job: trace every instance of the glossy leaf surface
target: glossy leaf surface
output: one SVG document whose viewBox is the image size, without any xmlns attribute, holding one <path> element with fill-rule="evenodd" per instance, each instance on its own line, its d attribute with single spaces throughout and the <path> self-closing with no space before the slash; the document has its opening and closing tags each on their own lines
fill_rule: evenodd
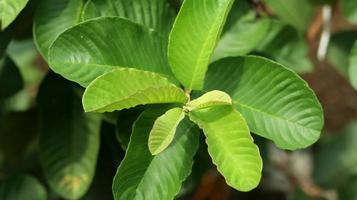
<svg viewBox="0 0 357 200">
<path fill-rule="evenodd" d="M 109 112 L 111 111 L 134 107 L 138 105 L 164 103 L 184 103 L 188 100 L 183 90 L 182 90 L 171 83 L 165 78 L 155 73 L 140 70 L 120 68 L 99 77 L 88 86 L 83 96 L 83 105 L 86 112 Z"/>
<path fill-rule="evenodd" d="M 178 80 L 189 90 L 193 89 L 197 90 L 202 89 L 205 75 L 210 60 L 228 13 L 234 0 L 212 0 L 208 1 L 202 0 L 185 0 L 177 17 L 170 35 L 168 53 L 169 61 L 173 72 Z"/>
<path fill-rule="evenodd" d="M 127 68 L 135 68 L 160 73 L 170 77 L 171 72 L 166 55 L 166 47 L 164 39 L 155 32 L 140 25 L 127 20 L 116 17 L 102 17 L 87 21 L 69 29 L 59 36 L 50 48 L 49 62 L 52 69 L 66 78 L 76 82 L 83 86 L 86 86 L 97 77 L 118 67 Z"/>
<path fill-rule="evenodd" d="M 49 47 L 60 34 L 67 29 L 79 23 L 81 11 L 83 7 L 83 0 L 44 0 L 46 1 L 41 1 L 36 11 L 34 22 L 33 30 L 34 36 L 34 40 L 39 50 L 43 56 L 47 59 L 48 55 Z"/>
<path fill-rule="evenodd" d="M 211 65 L 206 78 L 206 90 L 211 90 L 216 89 L 224 91 L 231 95 L 235 108 L 240 111 L 247 121 L 251 131 L 259 135 L 272 140 L 278 147 L 291 150 L 306 147 L 312 144 L 318 140 L 323 124 L 323 114 L 321 106 L 313 91 L 309 88 L 306 82 L 293 72 L 279 64 L 260 57 L 250 56 L 244 57 L 228 58 L 216 62 Z"/>
</svg>

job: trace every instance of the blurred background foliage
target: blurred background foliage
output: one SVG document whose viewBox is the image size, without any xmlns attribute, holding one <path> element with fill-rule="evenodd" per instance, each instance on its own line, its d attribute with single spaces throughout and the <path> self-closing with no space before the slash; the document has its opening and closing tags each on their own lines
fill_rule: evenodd
<svg viewBox="0 0 357 200">
<path fill-rule="evenodd" d="M 350 66 L 354 43 L 357 39 L 357 0 L 236 0 L 223 31 L 221 39 L 213 56 L 213 60 L 223 57 L 251 54 L 260 55 L 277 61 L 297 72 L 307 81 L 317 94 L 324 108 L 325 114 L 325 129 L 320 141 L 308 149 L 292 152 L 279 150 L 270 143 L 258 137 L 255 138 L 261 149 L 265 165 L 263 180 L 257 189 L 248 193 L 237 192 L 228 186 L 211 163 L 202 140 L 191 176 L 186 181 L 177 199 L 214 200 L 236 199 L 295 200 L 357 200 L 357 88 L 353 88 L 353 79 L 357 79 L 357 74 L 351 74 Z M 81 94 L 81 88 L 52 73 L 34 44 L 32 33 L 33 16 L 40 0 L 30 0 L 15 20 L 0 33 L 0 199 L 32 199 L 36 200 L 49 199 L 53 200 L 60 199 L 48 186 L 39 162 L 39 128 L 45 120 L 41 119 L 40 108 L 39 103 L 46 100 L 37 101 L 39 88 L 45 76 L 55 82 L 59 91 L 63 87 L 68 87 L 66 95 L 50 96 L 46 99 L 51 103 L 51 98 L 64 103 L 69 94 L 75 96 Z M 132 124 L 145 107 L 139 107 L 104 116 L 100 126 L 99 155 L 93 181 L 88 191 L 82 199 L 89 200 L 112 200 L 111 183 L 118 164 L 123 159 L 131 131 Z M 55 115 L 65 121 L 69 110 L 57 109 Z M 168 0 L 176 12 L 181 4 L 181 0 Z M 55 105 L 66 106 L 60 103 Z"/>
</svg>

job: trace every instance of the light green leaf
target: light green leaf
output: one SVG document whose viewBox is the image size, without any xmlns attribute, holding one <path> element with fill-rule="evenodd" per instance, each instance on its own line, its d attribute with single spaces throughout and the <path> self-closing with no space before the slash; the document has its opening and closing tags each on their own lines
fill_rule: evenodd
<svg viewBox="0 0 357 200">
<path fill-rule="evenodd" d="M 355 148 L 357 144 L 357 123 L 352 123 L 345 128 L 342 132 L 334 134 L 335 136 L 331 137 L 325 142 L 320 144 L 318 153 L 315 160 L 314 169 L 314 177 L 317 184 L 326 188 L 339 188 L 348 182 L 349 178 L 357 174 L 357 156 Z M 331 158 L 333 158 L 333 163 L 331 163 Z"/>
<path fill-rule="evenodd" d="M 357 43 L 356 41 L 351 51 L 351 53 L 349 61 L 349 75 L 350 81 L 353 87 L 357 90 Z"/>
<path fill-rule="evenodd" d="M 247 121 L 251 131 L 263 137 L 270 139 L 281 148 L 292 150 L 309 146 L 318 140 L 323 124 L 323 112 L 320 104 L 313 91 L 308 87 L 307 83 L 296 74 L 290 70 L 279 64 L 263 58 L 254 56 L 247 56 L 245 57 L 227 58 L 216 62 L 211 65 L 206 78 L 206 90 L 211 90 L 216 89 L 224 91 L 231 95 L 235 108 L 240 111 Z"/>
<path fill-rule="evenodd" d="M 310 24 L 312 20 L 314 13 L 314 9 L 313 5 L 309 2 L 311 0 L 264 0 L 264 1 L 273 11 L 280 19 L 302 32 L 306 30 Z"/>
<path fill-rule="evenodd" d="M 47 200 L 47 192 L 44 186 L 35 178 L 31 176 L 27 175 L 19 175 L 14 177 L 13 177 L 0 184 L 0 199 L 3 200 Z"/>
<path fill-rule="evenodd" d="M 269 29 L 271 20 L 269 18 L 263 17 L 259 19 L 256 19 L 256 12 L 250 12 L 244 16 L 236 21 L 234 25 L 224 33 L 218 44 L 212 57 L 212 60 L 215 61 L 225 57 L 244 55 L 252 51 L 265 37 Z"/>
<path fill-rule="evenodd" d="M 34 40 L 39 50 L 46 60 L 48 56 L 49 47 L 57 37 L 64 31 L 80 22 L 80 15 L 83 5 L 83 0 L 42 0 L 36 10 L 33 28 Z"/>
<path fill-rule="evenodd" d="M 191 101 L 186 104 L 185 108 L 189 110 L 190 111 L 197 109 L 207 108 L 208 107 L 216 105 L 232 105 L 232 100 L 230 96 L 226 93 L 221 91 L 215 90 L 206 93 L 200 97 Z"/>
<path fill-rule="evenodd" d="M 25 7 L 28 2 L 28 0 L 1 0 L 0 3 L 0 14 L 1 30 L 3 30 L 7 27 L 15 20 L 18 15 Z"/>
<path fill-rule="evenodd" d="M 86 86 L 97 77 L 118 67 L 135 68 L 160 73 L 170 77 L 172 74 L 169 67 L 166 54 L 166 42 L 156 33 L 140 25 L 127 20 L 116 17 L 102 17 L 87 21 L 67 30 L 58 37 L 50 48 L 49 57 L 50 67 L 56 72 L 68 79 L 76 82 L 84 86 Z"/>
<path fill-rule="evenodd" d="M 104 16 L 118 16 L 122 18 L 126 18 L 134 22 L 144 25 L 149 28 L 153 29 L 166 36 L 168 35 L 174 21 L 175 13 L 169 4 L 167 0 L 103 0 L 89 0 L 86 4 L 83 13 L 83 19 L 86 20 L 92 18 Z"/>
<path fill-rule="evenodd" d="M 150 131 L 156 119 L 164 113 L 166 108 L 146 110 L 135 123 L 127 152 L 124 159 L 120 165 L 113 181 L 113 193 L 116 200 L 151 199 L 159 200 L 174 199 L 174 197 L 179 191 L 182 183 L 190 173 L 193 163 L 193 159 L 198 147 L 198 137 L 197 128 L 189 120 L 185 119 L 178 127 L 173 141 L 170 146 L 161 153 L 155 156 L 151 156 L 147 143 Z"/>
<path fill-rule="evenodd" d="M 82 108 L 80 99 L 74 91 L 70 83 L 56 75 L 50 74 L 45 79 L 40 89 L 38 100 L 42 117 L 39 154 L 42 167 L 46 178 L 52 190 L 64 198 L 69 199 L 77 199 L 84 195 L 88 189 L 92 181 L 96 166 L 100 140 L 99 134 L 100 122 L 100 117 L 96 115 L 84 113 Z"/>
<path fill-rule="evenodd" d="M 228 13 L 234 0 L 212 0 L 208 1 L 200 0 L 185 0 L 175 21 L 169 40 L 168 55 L 172 70 L 178 80 L 189 90 L 193 89 L 197 90 L 202 89 L 205 75 L 210 59 L 215 47 Z"/>
<path fill-rule="evenodd" d="M 185 114 L 182 108 L 173 108 L 169 110 L 166 113 L 161 116 L 157 118 L 150 133 L 148 142 L 148 146 L 150 151 L 152 155 L 156 155 L 160 153 L 168 147 L 172 141 L 175 135 L 178 126 L 185 116 Z"/>
<path fill-rule="evenodd" d="M 341 0 L 340 3 L 341 3 L 341 7 L 342 13 L 347 19 L 349 21 L 352 23 L 357 23 L 357 2 L 352 0 Z"/>
<path fill-rule="evenodd" d="M 94 80 L 87 88 L 83 96 L 83 105 L 86 112 L 110 112 L 116 110 L 120 110 L 137 106 L 138 105 L 164 103 L 187 103 L 187 97 L 183 91 L 171 83 L 165 78 L 155 73 L 134 69 L 119 68 L 101 76 Z"/>
<path fill-rule="evenodd" d="M 258 147 L 254 143 L 247 125 L 243 117 L 230 106 L 216 106 L 208 108 L 197 110 L 190 113 L 190 119 L 199 125 L 203 130 L 206 136 L 206 142 L 208 146 L 208 151 L 214 163 L 229 185 L 238 190 L 243 191 L 248 191 L 254 189 L 260 183 L 262 168 L 262 160 L 260 156 Z"/>
</svg>

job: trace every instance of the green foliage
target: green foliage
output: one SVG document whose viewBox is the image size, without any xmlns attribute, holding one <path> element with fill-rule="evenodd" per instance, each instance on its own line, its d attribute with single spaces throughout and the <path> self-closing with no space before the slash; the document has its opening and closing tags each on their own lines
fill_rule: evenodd
<svg viewBox="0 0 357 200">
<path fill-rule="evenodd" d="M 249 129 L 243 117 L 230 106 L 217 106 L 209 108 L 193 111 L 190 115 L 190 119 L 199 125 L 203 130 L 206 136 L 206 142 L 208 146 L 208 151 L 213 161 L 226 180 L 229 185 L 241 191 L 248 191 L 254 189 L 260 182 L 262 167 L 262 160 L 260 156 L 258 147 L 254 143 L 249 131 Z"/>
<path fill-rule="evenodd" d="M 328 188 L 340 187 L 347 183 L 351 175 L 357 175 L 357 158 L 355 148 L 357 144 L 357 124 L 353 123 L 348 126 L 340 133 L 338 137 L 332 137 L 326 142 L 321 145 L 319 154 L 317 156 L 314 173 L 316 181 L 321 185 Z M 332 165 L 330 158 L 335 158 Z"/>
<path fill-rule="evenodd" d="M 0 184 L 0 199 L 5 200 L 25 200 L 23 199 L 30 200 L 47 200 L 47 192 L 44 186 L 35 178 L 29 175 L 20 175 L 13 177 L 4 182 Z"/>
<path fill-rule="evenodd" d="M 14 62 L 8 57 L 6 57 L 0 60 L 0 84 L 2 87 L 0 90 L 0 101 L 6 98 L 11 96 L 17 92 L 21 89 L 23 85 L 23 81 L 19 70 L 16 66 Z"/>
<path fill-rule="evenodd" d="M 235 108 L 242 113 L 248 124 L 252 132 L 269 139 L 273 140 L 280 148 L 292 150 L 306 147 L 314 143 L 319 138 L 323 123 L 323 114 L 321 106 L 313 92 L 302 79 L 292 72 L 279 64 L 259 57 L 249 56 L 247 57 L 226 58 L 216 62 L 211 65 L 207 74 L 205 90 L 211 90 L 216 89 L 224 91 L 231 95 Z"/>
<path fill-rule="evenodd" d="M 357 3 L 355 1 L 347 0 L 342 0 L 340 1 L 341 7 L 341 9 L 344 16 L 352 23 L 357 23 Z"/>
<path fill-rule="evenodd" d="M 68 79 L 76 82 L 83 86 L 86 86 L 97 77 L 119 67 L 127 67 L 160 73 L 169 76 L 171 75 L 165 51 L 166 47 L 165 42 L 159 34 L 148 29 L 138 24 L 116 17 L 101 17 L 80 24 L 67 30 L 57 38 L 50 48 L 49 57 L 49 64 L 53 70 Z"/>
<path fill-rule="evenodd" d="M 291 69 L 299 73 L 304 73 L 312 71 L 313 67 L 311 62 L 308 57 L 308 46 L 303 36 L 300 35 L 297 30 L 292 27 L 285 24 L 281 21 L 277 20 L 271 20 L 269 30 L 264 39 L 257 48 L 257 51 L 272 58 L 278 62 Z"/>
<path fill-rule="evenodd" d="M 198 149 L 198 137 L 197 128 L 191 123 L 187 119 L 183 120 L 177 128 L 175 136 L 169 147 L 159 154 L 155 156 L 151 155 L 147 144 L 150 131 L 154 124 L 156 118 L 164 114 L 165 109 L 147 109 L 138 119 L 135 123 L 125 158 L 121 163 L 115 176 L 113 184 L 113 191 L 115 200 L 128 199 L 174 199 L 174 197 L 179 191 L 182 182 L 190 173 L 193 162 L 193 157 Z"/>
<path fill-rule="evenodd" d="M 85 20 L 97 17 L 110 16 L 117 16 L 122 18 L 126 18 L 134 22 L 144 25 L 149 28 L 153 29 L 166 36 L 169 34 L 170 30 L 175 18 L 175 15 L 173 10 L 169 5 L 167 0 L 149 0 L 151 1 L 143 0 L 89 0 L 86 4 L 84 8 L 82 17 L 84 21 Z"/>
<path fill-rule="evenodd" d="M 349 69 L 348 71 L 350 80 L 353 87 L 357 90 L 357 43 L 356 41 L 351 51 L 351 53 L 349 61 Z"/>
<path fill-rule="evenodd" d="M 193 110 L 205 108 L 217 105 L 232 105 L 232 100 L 230 96 L 222 91 L 215 90 L 206 93 L 200 97 L 191 101 L 186 104 L 185 108 L 189 111 L 193 111 Z"/>
<path fill-rule="evenodd" d="M 189 90 L 193 89 L 196 90 L 202 89 L 206 70 L 218 39 L 221 32 L 228 13 L 234 0 L 215 0 L 207 1 L 185 0 L 175 21 L 170 37 L 168 52 L 169 61 L 173 72 L 178 80 Z M 193 13 L 192 10 L 196 10 Z"/>
<path fill-rule="evenodd" d="M 224 32 L 221 38 L 218 43 L 214 53 L 211 60 L 218 60 L 225 57 L 234 56 L 240 56 L 249 53 L 257 47 L 264 39 L 268 33 L 270 26 L 271 21 L 268 17 L 256 18 L 256 17 L 254 12 L 250 12 L 245 15 L 237 20 L 235 22 L 229 29 Z"/>
<path fill-rule="evenodd" d="M 309 0 L 288 0 L 290 1 L 282 0 L 264 0 L 265 3 L 272 9 L 275 14 L 279 17 L 286 23 L 293 26 L 299 30 L 300 31 L 305 31 L 308 27 L 310 23 L 314 13 L 313 7 L 310 3 Z M 300 9 L 295 9 L 298 8 Z"/>
<path fill-rule="evenodd" d="M 184 118 L 185 117 L 184 112 L 182 108 L 175 108 L 168 110 L 166 113 L 161 116 L 157 118 L 150 133 L 149 139 L 148 141 L 149 149 L 152 155 L 156 155 L 160 153 L 168 147 L 172 141 L 175 135 L 176 131 L 177 128 L 179 124 Z"/>
<path fill-rule="evenodd" d="M 133 69 L 117 69 L 109 73 L 103 75 L 94 80 L 87 88 L 83 96 L 83 106 L 86 112 L 94 111 L 99 112 L 111 112 L 111 111 L 134 107 L 138 105 L 148 104 L 169 103 L 185 103 L 188 99 L 182 90 L 171 83 L 165 78 L 157 74 L 149 72 Z M 117 85 L 113 85 L 114 82 Z"/>
<path fill-rule="evenodd" d="M 38 143 L 36 134 L 31 134 L 31 144 L 24 143 L 23 149 L 32 148 L 29 152 L 23 150 L 26 166 L 17 163 L 20 172 L 40 168 L 44 176 L 40 176 L 48 185 L 52 199 L 91 199 L 91 191 L 102 183 L 101 174 L 109 174 L 105 184 L 108 195 L 111 189 L 115 200 L 151 199 L 166 200 L 178 198 L 200 181 L 210 158 L 229 186 L 240 191 L 251 191 L 259 185 L 261 179 L 263 163 L 260 152 L 265 156 L 267 142 L 259 137 L 255 138 L 262 147 L 260 151 L 253 139 L 251 132 L 270 140 L 282 149 L 292 150 L 305 148 L 316 142 L 320 136 L 324 121 L 322 108 L 313 91 L 295 72 L 303 73 L 312 69 L 312 65 L 307 56 L 309 50 L 304 36 L 313 16 L 314 7 L 309 0 L 268 0 L 253 3 L 247 0 L 89 0 L 43 0 L 31 1 L 25 10 L 37 7 L 33 23 L 33 38 L 43 60 L 35 53 L 31 52 L 31 63 L 19 64 L 25 47 L 11 43 L 15 48 L 6 49 L 17 30 L 14 25 L 0 33 L 0 131 L 16 139 L 18 134 L 9 134 L 20 120 L 14 120 L 6 107 L 8 102 L 25 84 L 23 91 L 28 92 L 28 106 L 37 117 L 37 109 L 40 116 Z M 10 179 L 0 185 L 0 195 L 20 195 L 12 198 L 27 198 L 43 199 L 47 197 L 46 191 L 36 179 L 28 177 L 14 181 Z M 19 0 L 0 0 L 0 10 L 2 30 L 11 22 L 26 4 L 20 7 Z M 0 168 L 7 165 L 8 155 L 6 140 L 2 140 L 0 148 Z M 36 69 L 43 75 L 47 72 L 46 63 L 52 71 L 45 77 L 37 91 L 41 76 L 31 79 L 28 71 Z M 355 50 L 351 50 L 350 79 L 355 84 Z M 340 176 L 348 178 L 354 171 L 347 168 L 352 162 L 335 165 L 346 172 Z M 320 169 L 330 176 L 316 175 L 325 178 L 334 177 L 335 169 Z M 11 18 L 4 18 L 4 5 L 15 4 L 5 11 L 11 13 Z M 246 54 L 256 54 L 268 56 L 277 62 L 265 58 Z M 197 171 L 188 179 L 192 169 Z M 4 172 L 0 169 L 0 182 Z M 41 63 L 37 69 L 33 63 Z M 108 187 L 114 177 L 112 188 Z M 271 9 L 276 19 L 271 18 Z M 26 23 L 32 24 L 29 16 Z M 96 175 L 97 162 L 102 165 L 98 167 Z M 198 166 L 193 166 L 195 159 Z"/>
<path fill-rule="evenodd" d="M 18 14 L 22 11 L 28 2 L 30 0 L 2 0 L 0 3 L 0 16 L 1 30 L 3 30 L 9 26 L 16 18 Z"/>
<path fill-rule="evenodd" d="M 41 86 L 38 100 L 40 105 L 42 120 L 40 140 L 40 158 L 42 167 L 47 180 L 51 188 L 62 197 L 70 199 L 78 199 L 86 192 L 91 183 L 95 170 L 99 147 L 99 135 L 100 117 L 94 114 L 85 114 L 82 108 L 80 99 L 71 84 L 58 76 L 50 73 L 45 79 Z M 70 112 L 66 112 L 69 108 Z"/>
<path fill-rule="evenodd" d="M 47 1 L 42 1 L 38 7 L 34 21 L 33 31 L 34 35 L 34 39 L 37 46 L 42 55 L 48 60 L 48 55 L 49 47 L 58 36 L 64 31 L 68 28 L 79 23 L 80 21 L 80 13 L 82 9 L 83 5 L 83 0 L 45 0 Z"/>
</svg>

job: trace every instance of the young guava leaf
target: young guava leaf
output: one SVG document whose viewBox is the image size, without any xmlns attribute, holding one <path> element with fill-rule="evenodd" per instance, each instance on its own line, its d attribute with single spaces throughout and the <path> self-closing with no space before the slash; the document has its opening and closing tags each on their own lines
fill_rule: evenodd
<svg viewBox="0 0 357 200">
<path fill-rule="evenodd" d="M 159 108 L 147 110 L 140 116 L 133 126 L 133 130 L 125 158 L 121 163 L 115 176 L 112 187 L 115 200 L 153 199 L 158 200 L 174 199 L 175 195 L 179 192 L 182 183 L 190 173 L 193 162 L 193 158 L 197 150 L 199 134 L 196 126 L 187 119 L 183 120 L 178 127 L 173 141 L 168 148 L 156 156 L 152 156 L 148 148 L 147 143 L 150 131 L 156 119 L 167 111 L 167 108 Z"/>
<path fill-rule="evenodd" d="M 292 71 L 277 63 L 264 58 L 253 56 L 247 56 L 245 57 L 226 58 L 213 63 L 210 67 L 206 79 L 206 90 L 211 90 L 216 89 L 224 91 L 231 95 L 235 107 L 246 119 L 251 131 L 263 137 L 270 139 L 280 148 L 292 150 L 306 147 L 317 141 L 320 136 L 321 130 L 323 126 L 323 112 L 320 103 L 312 90 L 308 87 L 307 83 Z"/>
<path fill-rule="evenodd" d="M 173 108 L 169 110 L 166 113 L 161 116 L 157 118 L 150 133 L 148 142 L 148 146 L 150 151 L 152 155 L 156 155 L 160 153 L 168 147 L 172 141 L 175 135 L 178 126 L 185 116 L 185 114 L 182 108 Z"/>
<path fill-rule="evenodd" d="M 71 83 L 57 75 L 51 73 L 45 79 L 40 88 L 38 100 L 42 118 L 40 139 L 39 146 L 39 156 L 43 171 L 51 189 L 65 199 L 79 199 L 86 193 L 92 181 L 95 172 L 100 142 L 100 116 L 90 113 L 84 113 L 79 95 L 73 89 Z"/>
<path fill-rule="evenodd" d="M 48 58 L 48 52 L 50 46 L 57 37 L 59 35 L 64 31 L 70 27 L 74 26 L 80 22 L 80 13 L 82 9 L 83 5 L 83 0 L 44 0 L 46 1 L 41 1 L 37 9 L 34 20 L 33 31 L 35 44 L 36 44 L 43 57 L 46 59 Z"/>
<path fill-rule="evenodd" d="M 47 192 L 44 186 L 35 178 L 29 175 L 15 175 L 15 176 L 2 182 L 0 185 L 0 199 L 5 200 L 25 200 L 23 199 L 30 200 L 46 200 L 48 199 L 47 194 Z"/>
<path fill-rule="evenodd" d="M 168 0 L 105 0 L 107 1 L 99 0 L 89 0 L 86 4 L 84 8 L 82 18 L 85 20 L 97 17 L 106 16 L 118 16 L 122 18 L 126 18 L 134 22 L 144 25 L 149 28 L 153 29 L 165 36 L 169 34 L 174 20 L 175 14 L 174 10 L 170 6 Z"/>
<path fill-rule="evenodd" d="M 212 106 L 221 105 L 232 105 L 232 100 L 230 96 L 226 93 L 221 91 L 215 90 L 206 93 L 200 97 L 191 101 L 186 104 L 185 108 L 189 110 L 187 111 L 191 111 L 196 109 L 200 109 Z"/>
<path fill-rule="evenodd" d="M 203 131 L 206 136 L 206 142 L 208 146 L 208 150 L 213 162 L 217 167 L 219 172 L 225 177 L 227 184 L 240 191 L 248 191 L 253 189 L 258 186 L 261 178 L 262 166 L 262 159 L 261 159 L 258 147 L 255 145 L 247 124 L 241 114 L 234 110 L 232 106 L 214 106 L 208 108 L 192 111 L 190 114 L 190 119 L 199 125 L 199 127 L 203 129 Z"/>
<path fill-rule="evenodd" d="M 349 78 L 351 83 L 353 87 L 357 90 L 357 43 L 356 41 L 351 51 L 351 53 L 349 61 Z"/>
<path fill-rule="evenodd" d="M 256 13 L 252 11 L 247 14 L 239 19 L 233 24 L 231 28 L 224 33 L 219 41 L 212 57 L 212 60 L 215 61 L 225 57 L 236 56 L 244 55 L 252 51 L 266 36 L 269 30 L 271 20 L 267 17 L 263 17 L 258 19 L 256 17 Z M 254 35 L 254 37 L 251 36 Z"/>
<path fill-rule="evenodd" d="M 198 0 L 185 0 L 175 21 L 169 40 L 168 55 L 172 70 L 178 80 L 189 90 L 193 89 L 197 90 L 202 89 L 205 75 L 210 60 L 228 13 L 234 0 L 212 0 L 208 1 Z"/>
<path fill-rule="evenodd" d="M 25 7 L 29 0 L 4 0 L 0 1 L 0 18 L 1 30 L 3 30 L 7 27 L 15 20 L 18 15 Z"/>
<path fill-rule="evenodd" d="M 177 87 L 166 79 L 158 74 L 146 71 L 139 70 L 131 68 L 118 68 L 95 79 L 87 88 L 83 96 L 83 105 L 86 112 L 110 112 L 116 110 L 120 110 L 146 104 L 171 103 L 187 103 L 187 97 L 184 92 L 184 91 Z"/>
<path fill-rule="evenodd" d="M 97 77 L 118 67 L 125 68 L 135 68 L 160 73 L 169 77 L 174 80 L 167 60 L 166 51 L 166 43 L 162 37 L 157 33 L 149 29 L 125 19 L 117 17 L 101 17 L 81 23 L 63 32 L 55 41 L 50 48 L 49 57 L 49 63 L 51 68 L 56 72 L 68 79 L 76 82 L 85 87 Z"/>
</svg>

